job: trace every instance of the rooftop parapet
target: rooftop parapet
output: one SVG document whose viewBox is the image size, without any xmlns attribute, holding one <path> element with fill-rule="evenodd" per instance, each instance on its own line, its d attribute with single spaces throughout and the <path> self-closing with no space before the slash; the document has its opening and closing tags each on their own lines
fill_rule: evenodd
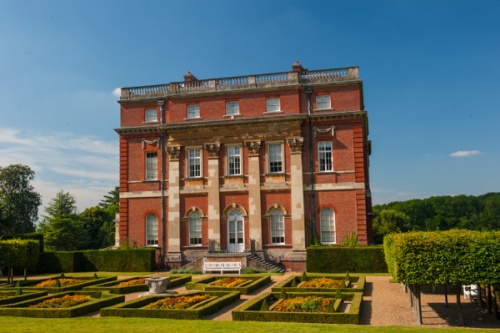
<svg viewBox="0 0 500 333">
<path fill-rule="evenodd" d="M 166 84 L 143 86 L 121 88 L 121 94 L 120 101 L 128 101 L 175 96 L 181 96 L 210 93 L 237 91 L 305 85 L 325 84 L 332 83 L 354 81 L 359 81 L 358 67 L 347 67 L 343 68 L 316 70 L 309 71 L 309 70 L 285 72 L 243 76 L 198 80 L 188 72 L 191 76 L 190 79 L 183 82 L 174 82 Z"/>
</svg>

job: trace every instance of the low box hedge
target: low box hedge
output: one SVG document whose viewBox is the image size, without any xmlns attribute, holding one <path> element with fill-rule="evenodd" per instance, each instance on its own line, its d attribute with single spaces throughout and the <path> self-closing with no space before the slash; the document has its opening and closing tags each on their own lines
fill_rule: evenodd
<svg viewBox="0 0 500 333">
<path fill-rule="evenodd" d="M 195 281 L 186 283 L 186 289 L 189 290 L 214 291 L 237 291 L 243 294 L 249 294 L 254 291 L 266 285 L 271 283 L 271 277 L 268 275 L 243 275 L 245 276 L 237 275 L 223 275 L 219 276 L 211 276 Z M 215 281 L 220 279 L 231 278 L 240 278 L 249 281 L 243 285 L 234 287 L 224 287 L 211 285 L 211 283 Z"/>
<path fill-rule="evenodd" d="M 264 321 L 287 322 L 327 323 L 332 324 L 359 324 L 359 313 L 362 300 L 362 293 L 358 292 L 346 293 L 342 293 L 342 300 L 351 302 L 348 313 L 340 312 L 282 312 L 272 311 L 272 309 L 279 300 L 280 293 L 275 293 L 265 293 L 247 302 L 232 312 L 232 317 L 234 321 Z M 329 293 L 287 293 L 287 297 L 292 298 L 296 296 L 303 296 L 336 297 Z M 262 306 L 265 300 L 271 310 L 262 310 Z M 336 301 L 334 307 L 338 310 L 341 303 Z"/>
<path fill-rule="evenodd" d="M 336 292 L 338 288 L 299 288 L 298 286 L 302 281 L 302 275 L 293 275 L 277 284 L 271 289 L 274 292 L 280 292 L 282 288 L 285 288 L 286 292 L 299 292 L 303 293 L 308 292 Z M 351 286 L 346 288 L 340 288 L 342 292 L 363 292 L 364 290 L 366 280 L 365 276 L 354 275 L 350 275 Z M 339 280 L 343 280 L 347 274 L 333 274 L 311 273 L 307 273 L 308 279 L 320 278 L 324 277 Z M 356 284 L 356 287 L 352 286 L 352 284 Z M 295 283 L 296 287 L 292 287 Z"/>
<path fill-rule="evenodd" d="M 48 293 L 48 291 L 28 291 L 21 289 L 20 294 L 16 288 L 11 290 L 5 289 L 0 292 L 0 306 L 3 305 L 16 303 L 35 298 L 46 296 Z"/>
<path fill-rule="evenodd" d="M 111 306 L 125 301 L 125 296 L 121 295 L 112 295 L 108 293 L 92 292 L 64 292 L 17 303 L 0 307 L 0 316 L 18 316 L 25 317 L 48 318 L 66 318 L 82 316 L 92 312 L 99 311 L 101 308 Z M 91 297 L 90 301 L 67 308 L 31 308 L 28 306 L 37 304 L 50 299 L 61 297 L 66 295 L 87 295 Z"/>
<path fill-rule="evenodd" d="M 206 292 L 194 292 L 181 294 L 161 295 L 157 295 L 140 298 L 113 306 L 101 309 L 100 313 L 101 317 L 109 316 L 128 317 L 164 318 L 175 319 L 200 319 L 204 316 L 214 313 L 240 299 L 240 292 L 228 292 L 208 291 Z M 204 294 L 217 297 L 207 302 L 202 302 L 200 305 L 196 304 L 190 308 L 186 309 L 143 309 L 144 306 L 168 297 L 202 295 Z"/>
<path fill-rule="evenodd" d="M 138 285 L 124 286 L 120 287 L 118 286 L 120 283 L 130 281 L 141 278 L 148 278 L 143 276 L 141 277 L 133 277 L 129 278 L 105 283 L 93 286 L 85 287 L 82 289 L 85 291 L 107 291 L 112 294 L 125 294 L 144 291 L 146 292 L 149 290 L 146 284 Z M 168 283 L 168 288 L 174 288 L 182 285 L 186 283 L 191 281 L 191 276 L 183 275 L 171 275 L 169 285 Z"/>
<path fill-rule="evenodd" d="M 45 290 L 51 293 L 59 293 L 69 291 L 75 291 L 82 290 L 84 287 L 99 284 L 116 280 L 117 278 L 116 276 L 106 277 L 101 278 L 97 277 L 78 277 L 66 276 L 63 278 L 72 278 L 80 280 L 86 280 L 84 282 L 63 287 L 36 287 L 36 285 L 44 281 L 58 279 L 64 277 L 56 277 L 48 279 L 33 280 L 23 281 L 19 281 L 15 284 L 8 285 L 11 287 L 15 287 L 17 284 L 25 290 L 32 291 L 39 290 Z"/>
</svg>

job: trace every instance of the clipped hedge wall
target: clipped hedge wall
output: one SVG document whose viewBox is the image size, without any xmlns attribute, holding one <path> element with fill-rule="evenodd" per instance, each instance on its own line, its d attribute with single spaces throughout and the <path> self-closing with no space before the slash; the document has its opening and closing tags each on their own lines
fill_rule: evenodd
<svg viewBox="0 0 500 333">
<path fill-rule="evenodd" d="M 158 295 L 141 298 L 113 306 L 101 309 L 100 313 L 101 317 L 107 316 L 130 317 L 162 318 L 177 319 L 200 319 L 204 316 L 214 313 L 240 299 L 240 292 L 217 292 L 198 292 L 174 295 Z M 206 294 L 212 296 L 216 296 L 217 298 L 197 306 L 186 309 L 144 309 L 140 308 L 149 304 L 168 297 L 189 296 Z"/>
<path fill-rule="evenodd" d="M 41 265 L 42 272 L 47 273 L 74 272 L 85 272 L 102 271 L 121 272 L 125 271 L 132 272 L 150 272 L 156 270 L 155 255 L 155 248 L 141 248 L 139 249 L 113 250 L 66 251 L 45 252 L 42 256 Z"/>
<path fill-rule="evenodd" d="M 114 295 L 97 293 L 75 292 L 66 292 L 64 293 L 55 294 L 23 302 L 13 304 L 0 308 L 0 316 L 18 316 L 25 317 L 48 318 L 67 318 L 80 316 L 97 311 L 104 307 L 112 306 L 125 301 L 125 295 Z M 67 295 L 89 295 L 92 299 L 88 302 L 67 308 L 29 308 L 30 305 L 37 304 L 46 300 Z"/>
<path fill-rule="evenodd" d="M 381 246 L 366 246 L 352 247 L 330 246 L 312 246 L 307 249 L 307 272 L 330 273 L 344 273 L 348 272 L 363 273 L 387 273 L 388 269 L 384 256 L 384 248 Z"/>
<path fill-rule="evenodd" d="M 407 284 L 450 284 L 454 285 L 461 284 L 500 284 L 500 231 L 487 231 L 483 232 L 466 230 L 450 230 L 438 232 L 415 232 L 387 235 L 384 239 L 385 256 L 389 267 L 389 271 L 397 281 Z"/>
</svg>

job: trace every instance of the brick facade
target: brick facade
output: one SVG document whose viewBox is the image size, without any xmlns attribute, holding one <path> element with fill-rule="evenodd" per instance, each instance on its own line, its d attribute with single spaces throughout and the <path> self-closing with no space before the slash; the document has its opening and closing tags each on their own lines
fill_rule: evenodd
<svg viewBox="0 0 500 333">
<path fill-rule="evenodd" d="M 135 241 L 139 246 L 158 246 L 162 261 L 170 267 L 178 267 L 206 254 L 214 252 L 256 252 L 268 259 L 282 262 L 290 271 L 304 267 L 306 247 L 315 235 L 323 243 L 340 244 L 344 236 L 356 232 L 360 243 L 371 243 L 371 198 L 368 171 L 370 150 L 367 113 L 364 109 L 362 85 L 357 67 L 310 71 L 295 63 L 291 72 L 205 80 L 198 80 L 190 73 L 185 74 L 185 81 L 156 86 L 123 88 L 120 100 L 121 120 L 117 131 L 120 136 L 120 240 Z M 266 110 L 266 99 L 274 110 Z"/>
</svg>

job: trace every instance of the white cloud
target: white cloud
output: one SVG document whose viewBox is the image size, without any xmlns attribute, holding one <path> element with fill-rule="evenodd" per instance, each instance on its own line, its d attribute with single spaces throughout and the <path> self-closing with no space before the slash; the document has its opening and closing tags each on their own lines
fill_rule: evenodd
<svg viewBox="0 0 500 333">
<path fill-rule="evenodd" d="M 118 140 L 108 141 L 100 140 L 94 136 L 79 135 L 74 133 L 45 133 L 9 128 L 0 128 L 0 166 L 4 167 L 11 164 L 25 164 L 35 171 L 35 178 L 33 182 L 36 191 L 42 195 L 43 205 L 40 209 L 40 214 L 59 190 L 71 193 L 76 199 L 78 210 L 82 211 L 86 208 L 97 205 L 100 200 L 119 183 L 119 175 Z"/>
<path fill-rule="evenodd" d="M 121 88 L 115 88 L 113 91 L 113 96 L 117 97 L 118 98 L 122 97 L 121 96 Z"/>
<path fill-rule="evenodd" d="M 457 151 L 448 155 L 451 157 L 467 157 L 471 156 L 480 155 L 481 153 L 480 151 L 476 150 L 471 150 L 467 151 Z"/>
</svg>

